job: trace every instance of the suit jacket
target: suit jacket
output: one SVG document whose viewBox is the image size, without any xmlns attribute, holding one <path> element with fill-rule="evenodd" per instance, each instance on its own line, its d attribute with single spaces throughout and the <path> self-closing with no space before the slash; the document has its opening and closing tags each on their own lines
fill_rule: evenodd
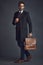
<svg viewBox="0 0 43 65">
<path fill-rule="evenodd" d="M 19 40 L 23 41 L 27 36 L 28 29 L 27 28 L 27 22 L 29 25 L 29 33 L 33 32 L 32 31 L 32 25 L 31 20 L 29 14 L 29 12 L 23 11 L 22 15 L 21 13 L 20 15 L 19 11 L 18 11 L 14 13 L 14 16 L 12 24 L 15 25 L 16 25 L 16 40 L 18 41 Z M 20 22 L 16 23 L 15 19 L 18 18 L 20 19 Z"/>
</svg>

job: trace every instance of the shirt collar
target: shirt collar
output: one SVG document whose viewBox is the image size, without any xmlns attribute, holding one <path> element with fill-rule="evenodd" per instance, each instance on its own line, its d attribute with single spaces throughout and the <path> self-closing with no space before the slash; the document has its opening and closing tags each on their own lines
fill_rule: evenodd
<svg viewBox="0 0 43 65">
<path fill-rule="evenodd" d="M 20 10 L 22 11 L 18 11 L 21 13 L 23 13 L 23 10 Z"/>
</svg>

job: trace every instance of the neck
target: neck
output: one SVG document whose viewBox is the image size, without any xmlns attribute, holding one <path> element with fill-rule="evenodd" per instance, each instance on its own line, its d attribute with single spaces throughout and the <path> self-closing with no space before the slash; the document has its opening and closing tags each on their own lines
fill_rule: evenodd
<svg viewBox="0 0 43 65">
<path fill-rule="evenodd" d="M 25 11 L 23 10 L 18 10 L 21 11 Z"/>
</svg>

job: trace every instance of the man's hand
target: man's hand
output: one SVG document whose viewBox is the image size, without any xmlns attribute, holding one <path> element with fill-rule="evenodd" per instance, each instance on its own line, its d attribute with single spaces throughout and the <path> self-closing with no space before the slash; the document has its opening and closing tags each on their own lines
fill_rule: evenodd
<svg viewBox="0 0 43 65">
<path fill-rule="evenodd" d="M 19 18 L 17 18 L 15 20 L 17 24 L 19 22 Z"/>
<path fill-rule="evenodd" d="M 32 33 L 29 33 L 28 37 L 32 37 Z"/>
</svg>

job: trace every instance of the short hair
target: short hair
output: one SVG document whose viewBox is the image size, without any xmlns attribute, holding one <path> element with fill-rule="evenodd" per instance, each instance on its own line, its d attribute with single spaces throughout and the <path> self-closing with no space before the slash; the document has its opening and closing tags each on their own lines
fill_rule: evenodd
<svg viewBox="0 0 43 65">
<path fill-rule="evenodd" d="M 22 1 L 19 1 L 18 4 L 19 7 L 21 5 L 19 4 L 24 4 L 24 5 L 26 4 Z"/>
</svg>

